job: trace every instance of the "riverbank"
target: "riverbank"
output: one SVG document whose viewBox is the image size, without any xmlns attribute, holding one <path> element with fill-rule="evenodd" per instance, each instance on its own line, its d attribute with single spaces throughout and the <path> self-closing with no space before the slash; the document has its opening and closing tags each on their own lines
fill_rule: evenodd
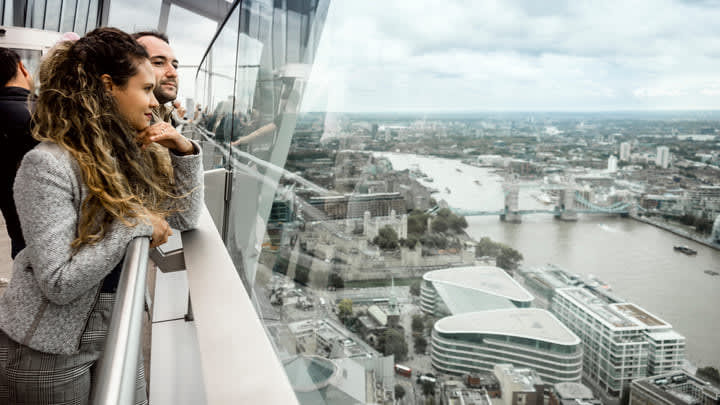
<svg viewBox="0 0 720 405">
<path fill-rule="evenodd" d="M 669 224 L 649 218 L 637 216 L 638 215 L 630 215 L 630 217 L 636 220 L 656 227 L 701 244 L 707 247 L 709 247 L 720 251 L 720 244 L 713 243 L 697 235 L 690 234 L 686 231 L 676 228 Z"/>
</svg>

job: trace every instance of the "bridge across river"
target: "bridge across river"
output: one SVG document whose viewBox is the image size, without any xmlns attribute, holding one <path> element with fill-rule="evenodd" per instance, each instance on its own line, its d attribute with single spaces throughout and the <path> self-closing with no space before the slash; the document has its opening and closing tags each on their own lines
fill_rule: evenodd
<svg viewBox="0 0 720 405">
<path fill-rule="evenodd" d="M 505 203 L 504 208 L 497 210 L 474 210 L 452 209 L 456 214 L 466 216 L 488 216 L 497 215 L 503 220 L 511 222 L 521 222 L 522 215 L 550 214 L 560 219 L 572 221 L 577 219 L 577 214 L 628 215 L 633 212 L 643 209 L 634 202 L 628 201 L 619 201 L 606 206 L 591 202 L 585 190 L 578 189 L 576 185 L 553 185 L 552 189 L 558 192 L 557 202 L 552 209 L 533 209 L 523 210 L 518 208 L 518 195 L 520 187 L 528 187 L 514 183 L 506 183 L 503 188 L 505 189 Z M 433 212 L 438 208 L 435 207 L 428 212 Z"/>
</svg>

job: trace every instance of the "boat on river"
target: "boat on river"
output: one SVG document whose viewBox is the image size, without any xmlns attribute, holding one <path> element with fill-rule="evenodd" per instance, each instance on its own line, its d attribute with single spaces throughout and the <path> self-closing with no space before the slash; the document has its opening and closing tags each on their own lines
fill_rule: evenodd
<svg viewBox="0 0 720 405">
<path fill-rule="evenodd" d="M 687 255 L 696 255 L 697 251 L 685 245 L 677 245 L 673 247 L 675 251 L 678 251 Z"/>
</svg>

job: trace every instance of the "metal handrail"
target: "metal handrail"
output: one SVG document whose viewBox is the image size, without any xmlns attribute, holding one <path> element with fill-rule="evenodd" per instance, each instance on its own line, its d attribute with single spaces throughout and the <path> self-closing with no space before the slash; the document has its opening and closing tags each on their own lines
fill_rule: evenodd
<svg viewBox="0 0 720 405">
<path fill-rule="evenodd" d="M 97 376 L 91 397 L 91 404 L 105 404 L 109 405 L 130 404 L 134 403 L 137 369 L 140 356 L 140 342 L 142 327 L 142 318 L 150 241 L 148 237 L 139 237 L 134 239 L 129 243 L 124 260 L 109 328 L 106 339 L 104 351 L 97 365 Z"/>
</svg>

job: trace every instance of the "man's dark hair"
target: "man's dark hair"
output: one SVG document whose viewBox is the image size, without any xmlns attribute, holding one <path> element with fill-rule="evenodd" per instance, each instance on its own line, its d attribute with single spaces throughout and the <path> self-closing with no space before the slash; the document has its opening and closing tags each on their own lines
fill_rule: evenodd
<svg viewBox="0 0 720 405">
<path fill-rule="evenodd" d="M 155 30 L 151 30 L 153 31 L 144 31 L 133 33 L 132 36 L 135 40 L 145 36 L 152 36 L 157 38 L 160 39 L 165 42 L 169 45 L 169 40 L 166 34 L 160 32 Z"/>
<path fill-rule="evenodd" d="M 0 87 L 4 87 L 8 82 L 16 76 L 18 69 L 18 65 L 21 59 L 18 53 L 11 49 L 5 48 L 0 47 Z"/>
</svg>

